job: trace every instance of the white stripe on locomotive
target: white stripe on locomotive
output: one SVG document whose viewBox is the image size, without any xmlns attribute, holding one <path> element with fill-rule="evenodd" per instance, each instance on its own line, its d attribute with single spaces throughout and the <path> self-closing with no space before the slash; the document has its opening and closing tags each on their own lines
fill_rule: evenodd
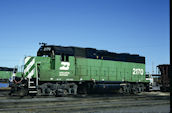
<svg viewBox="0 0 172 113">
<path fill-rule="evenodd" d="M 33 70 L 28 74 L 27 78 L 31 78 L 34 74 L 35 68 L 33 68 Z"/>
<path fill-rule="evenodd" d="M 25 64 L 29 61 L 31 57 L 26 57 L 24 61 Z"/>
<path fill-rule="evenodd" d="M 34 75 L 35 67 L 34 64 L 35 64 L 35 58 L 32 57 L 27 57 L 25 58 L 25 66 L 27 67 L 24 69 L 24 74 L 25 74 L 25 76 L 27 76 L 27 78 L 31 78 Z M 34 68 L 30 71 L 31 68 Z M 27 63 L 28 65 L 26 65 Z M 33 58 L 33 59 L 32 58 Z M 32 60 L 31 60 L 32 59 Z M 31 61 L 30 60 L 31 60 Z M 29 63 L 29 64 L 28 64 Z"/>
<path fill-rule="evenodd" d="M 27 66 L 24 70 L 24 74 L 26 74 L 34 64 L 35 63 L 35 59 L 33 59 Z M 26 63 L 27 63 L 27 62 L 26 61 Z"/>
</svg>

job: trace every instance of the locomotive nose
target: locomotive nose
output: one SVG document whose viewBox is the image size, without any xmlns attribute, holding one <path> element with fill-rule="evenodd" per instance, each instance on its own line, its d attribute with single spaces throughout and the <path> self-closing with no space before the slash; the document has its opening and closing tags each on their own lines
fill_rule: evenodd
<svg viewBox="0 0 172 113">
<path fill-rule="evenodd" d="M 34 75 L 35 69 L 35 59 L 36 58 L 32 57 L 28 56 L 30 57 L 25 57 L 24 64 L 25 62 L 24 67 L 24 77 L 30 78 Z"/>
</svg>

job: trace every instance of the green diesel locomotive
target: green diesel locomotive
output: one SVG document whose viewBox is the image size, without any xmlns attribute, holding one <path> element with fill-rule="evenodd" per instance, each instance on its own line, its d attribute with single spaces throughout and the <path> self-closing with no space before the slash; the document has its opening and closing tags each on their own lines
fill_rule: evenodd
<svg viewBox="0 0 172 113">
<path fill-rule="evenodd" d="M 1 67 L 0 68 L 0 82 L 7 82 L 11 76 L 13 72 L 14 69 L 13 68 Z"/>
<path fill-rule="evenodd" d="M 23 77 L 21 82 L 12 86 L 11 90 L 11 94 L 15 93 L 19 93 L 22 95 L 34 94 L 35 95 L 64 95 L 73 94 L 75 95 L 79 93 L 86 93 L 94 91 L 106 90 L 113 91 L 118 91 L 121 93 L 136 93 L 141 92 L 147 90 L 149 82 L 146 78 L 145 73 L 145 57 L 140 56 L 136 54 L 120 53 L 122 54 L 110 52 L 103 50 L 99 50 L 92 48 L 85 48 L 75 47 L 71 46 L 67 47 L 51 45 L 42 44 L 37 53 L 37 56 L 31 56 L 25 57 L 24 64 L 24 68 Z"/>
<path fill-rule="evenodd" d="M 17 68 L 1 67 L 0 68 L 0 82 L 8 82 L 11 76 L 15 73 L 15 76 L 18 77 L 23 77 L 21 75 L 22 73 L 17 71 Z"/>
</svg>

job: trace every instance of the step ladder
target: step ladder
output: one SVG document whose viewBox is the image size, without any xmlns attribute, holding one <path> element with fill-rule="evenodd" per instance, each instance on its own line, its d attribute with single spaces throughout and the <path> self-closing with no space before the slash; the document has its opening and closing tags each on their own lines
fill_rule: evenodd
<svg viewBox="0 0 172 113">
<path fill-rule="evenodd" d="M 37 93 L 37 89 L 36 85 L 35 80 L 28 78 L 28 88 L 29 94 L 36 94 Z"/>
</svg>

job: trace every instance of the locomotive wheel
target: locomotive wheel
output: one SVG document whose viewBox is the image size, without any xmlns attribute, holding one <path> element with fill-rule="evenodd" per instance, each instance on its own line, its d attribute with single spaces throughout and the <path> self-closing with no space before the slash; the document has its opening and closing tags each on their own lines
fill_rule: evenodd
<svg viewBox="0 0 172 113">
<path fill-rule="evenodd" d="M 124 92 L 123 87 L 120 87 L 119 92 L 121 94 L 125 93 Z"/>
<path fill-rule="evenodd" d="M 38 89 L 37 94 L 38 96 L 42 95 L 42 90 L 40 89 Z"/>
<path fill-rule="evenodd" d="M 68 91 L 66 90 L 64 90 L 61 96 L 63 96 L 63 97 L 68 95 Z"/>
<path fill-rule="evenodd" d="M 88 92 L 88 91 L 85 85 L 84 86 L 80 86 L 78 89 L 78 93 L 81 94 L 87 94 Z"/>
<path fill-rule="evenodd" d="M 83 92 L 81 93 L 86 94 L 87 94 L 87 88 L 85 87 L 83 87 Z"/>
<path fill-rule="evenodd" d="M 132 90 L 133 95 L 134 94 L 138 94 L 138 90 L 137 85 L 133 85 Z"/>
<path fill-rule="evenodd" d="M 123 86 L 119 89 L 119 93 L 122 94 L 129 94 L 130 92 L 130 87 L 128 86 Z"/>
<path fill-rule="evenodd" d="M 146 91 L 145 90 L 144 84 L 142 84 L 140 85 L 141 91 L 142 92 Z"/>
<path fill-rule="evenodd" d="M 27 95 L 27 90 L 25 88 L 21 88 L 18 92 L 20 93 L 18 93 L 20 97 L 23 97 Z"/>
<path fill-rule="evenodd" d="M 129 86 L 125 86 L 125 94 L 130 94 L 130 87 Z"/>
</svg>

